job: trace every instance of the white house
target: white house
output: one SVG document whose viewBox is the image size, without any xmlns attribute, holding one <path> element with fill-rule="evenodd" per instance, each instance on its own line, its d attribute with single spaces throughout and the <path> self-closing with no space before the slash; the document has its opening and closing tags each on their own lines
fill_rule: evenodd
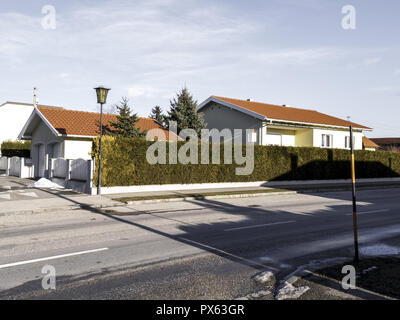
<svg viewBox="0 0 400 320">
<path fill-rule="evenodd" d="M 70 110 L 59 108 L 39 106 L 33 110 L 33 111 L 20 132 L 18 138 L 22 140 L 31 140 L 31 156 L 34 166 L 34 177 L 46 177 L 48 174 L 48 159 L 54 158 L 77 159 L 79 158 L 87 160 L 91 159 L 90 155 L 91 151 L 93 138 L 99 135 L 100 114 L 98 113 Z M 140 118 L 136 125 L 141 131 L 155 129 L 162 131 L 166 139 L 170 139 L 170 132 L 153 119 L 147 118 Z M 103 114 L 103 127 L 110 126 L 110 121 L 115 122 L 117 116 L 110 114 Z"/>
<path fill-rule="evenodd" d="M 252 142 L 261 145 L 271 145 L 305 147 L 340 148 L 350 148 L 350 144 L 349 125 L 353 126 L 355 149 L 363 149 L 363 139 L 365 131 L 372 131 L 372 129 L 364 126 L 318 112 L 319 111 L 254 102 L 250 100 L 243 100 L 212 96 L 198 106 L 198 111 L 202 112 L 208 129 L 216 129 L 221 130 L 226 128 L 231 130 L 236 129 L 251 129 L 250 134 L 243 134 L 243 143 Z"/>
<path fill-rule="evenodd" d="M 14 141 L 17 140 L 18 136 L 31 114 L 34 108 L 33 104 L 20 103 L 16 102 L 6 102 L 0 105 L 0 144 L 5 141 L 10 140 Z M 0 151 L 0 157 L 1 155 L 1 149 Z"/>
</svg>

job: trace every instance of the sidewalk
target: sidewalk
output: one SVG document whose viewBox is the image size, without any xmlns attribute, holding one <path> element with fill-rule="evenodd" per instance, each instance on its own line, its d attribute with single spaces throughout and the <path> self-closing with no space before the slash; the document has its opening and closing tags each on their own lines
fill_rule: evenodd
<svg viewBox="0 0 400 320">
<path fill-rule="evenodd" d="M 121 206 L 124 204 L 104 197 L 98 196 L 80 195 L 82 196 L 72 196 L 74 197 L 65 196 L 58 198 L 37 199 L 31 200 L 19 200 L 6 202 L 2 202 L 0 208 L 0 216 L 15 214 L 30 214 L 52 211 L 70 210 L 84 208 L 91 208 L 95 209 L 100 208 Z"/>
<path fill-rule="evenodd" d="M 131 205 L 138 204 L 164 202 L 181 201 L 197 199 L 217 199 L 230 198 L 253 197 L 282 194 L 311 193 L 342 191 L 351 190 L 351 185 L 349 182 L 329 183 L 316 183 L 310 182 L 301 184 L 285 183 L 276 182 L 276 187 L 242 187 L 202 189 L 189 190 L 139 192 L 115 194 L 103 195 L 105 197 Z M 376 181 L 367 180 L 369 181 L 359 181 L 356 185 L 357 190 L 373 189 L 378 188 L 395 188 L 400 187 L 400 180 Z"/>
<path fill-rule="evenodd" d="M 92 196 L 74 192 L 59 190 L 27 188 L 28 184 L 32 183 L 32 180 L 15 178 L 8 180 L 0 179 L 0 194 L 2 198 L 0 200 L 0 216 L 15 214 L 29 214 L 53 211 L 64 211 L 84 208 L 85 209 L 93 209 L 123 207 L 127 205 L 179 201 L 184 201 L 200 199 L 224 199 L 254 197 L 283 194 L 310 193 L 315 193 L 350 190 L 351 186 L 348 182 L 344 183 L 322 183 L 288 184 L 280 183 L 276 188 L 270 187 L 252 187 L 220 188 L 189 190 L 141 192 L 96 196 Z M 396 188 L 400 187 L 400 181 L 394 180 L 392 181 L 367 181 L 357 183 L 357 190 L 383 188 Z M 33 197 L 28 199 L 25 197 Z"/>
</svg>

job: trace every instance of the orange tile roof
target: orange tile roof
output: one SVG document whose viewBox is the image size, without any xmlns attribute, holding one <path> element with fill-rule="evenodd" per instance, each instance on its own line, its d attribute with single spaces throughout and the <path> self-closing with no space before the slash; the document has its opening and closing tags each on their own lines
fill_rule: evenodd
<svg viewBox="0 0 400 320">
<path fill-rule="evenodd" d="M 271 119 L 295 122 L 318 124 L 346 127 L 353 125 L 353 127 L 363 129 L 372 129 L 367 127 L 331 116 L 319 112 L 314 110 L 303 109 L 262 103 L 244 100 L 234 99 L 224 97 L 212 96 L 215 98 L 254 112 Z"/>
<path fill-rule="evenodd" d="M 369 148 L 379 148 L 379 146 L 374 142 L 368 138 L 364 136 L 363 136 L 362 140 L 363 144 L 364 147 Z"/>
<path fill-rule="evenodd" d="M 79 111 L 39 106 L 38 110 L 60 134 L 65 135 L 87 136 L 92 137 L 99 135 L 100 114 L 92 112 Z M 135 125 L 142 130 L 159 129 L 163 131 L 167 140 L 170 140 L 170 134 L 174 136 L 174 133 L 170 132 L 153 119 L 149 118 L 139 118 L 139 121 Z M 110 114 L 103 114 L 103 126 L 110 126 L 110 122 L 114 122 L 117 120 L 116 115 Z"/>
<path fill-rule="evenodd" d="M 400 144 L 400 138 L 374 138 L 370 140 L 372 140 L 379 145 L 391 145 Z"/>
</svg>

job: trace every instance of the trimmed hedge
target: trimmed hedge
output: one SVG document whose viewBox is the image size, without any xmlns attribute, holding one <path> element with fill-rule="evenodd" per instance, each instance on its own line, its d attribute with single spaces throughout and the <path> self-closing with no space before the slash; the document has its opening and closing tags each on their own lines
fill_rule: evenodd
<svg viewBox="0 0 400 320">
<path fill-rule="evenodd" d="M 31 145 L 30 141 L 4 141 L 1 145 L 1 152 L 2 156 L 11 157 L 17 156 L 18 157 L 23 157 L 30 158 L 30 151 Z"/>
<path fill-rule="evenodd" d="M 229 164 L 200 164 L 168 164 L 168 153 L 169 143 L 167 143 L 167 165 L 158 164 L 152 165 L 147 162 L 146 155 L 147 148 L 155 142 L 138 139 L 104 136 L 103 140 L 102 161 L 102 186 L 119 186 L 161 184 L 178 184 L 228 182 L 243 182 L 281 180 L 310 180 L 333 179 L 350 179 L 350 154 L 349 150 L 334 149 L 289 147 L 267 146 L 254 146 L 254 171 L 249 175 L 236 175 L 235 170 L 239 166 L 235 163 Z M 356 151 L 356 178 L 400 177 L 400 153 L 395 153 L 383 151 Z M 98 161 L 98 137 L 93 144 L 93 155 Z M 223 145 L 221 145 L 221 162 L 223 162 Z M 178 142 L 178 151 L 181 146 L 186 142 Z M 97 182 L 97 171 L 93 181 Z M 242 146 L 244 155 L 246 146 Z M 210 145 L 210 159 L 212 149 Z"/>
</svg>

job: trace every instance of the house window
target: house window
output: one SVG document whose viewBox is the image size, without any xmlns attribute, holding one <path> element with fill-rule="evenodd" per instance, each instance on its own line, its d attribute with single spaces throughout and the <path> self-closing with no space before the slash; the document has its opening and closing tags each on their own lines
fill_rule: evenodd
<svg viewBox="0 0 400 320">
<path fill-rule="evenodd" d="M 252 130 L 252 131 L 247 133 L 247 142 L 250 143 L 256 143 L 257 141 L 257 130 Z"/>
<path fill-rule="evenodd" d="M 346 136 L 345 139 L 345 148 L 350 149 L 350 136 Z M 353 147 L 355 147 L 355 137 L 353 137 Z"/>
<path fill-rule="evenodd" d="M 267 145 L 273 145 L 282 146 L 282 136 L 278 134 L 267 134 Z"/>
<path fill-rule="evenodd" d="M 321 145 L 323 147 L 331 148 L 333 145 L 333 135 L 326 134 L 322 134 L 322 138 Z"/>
</svg>

